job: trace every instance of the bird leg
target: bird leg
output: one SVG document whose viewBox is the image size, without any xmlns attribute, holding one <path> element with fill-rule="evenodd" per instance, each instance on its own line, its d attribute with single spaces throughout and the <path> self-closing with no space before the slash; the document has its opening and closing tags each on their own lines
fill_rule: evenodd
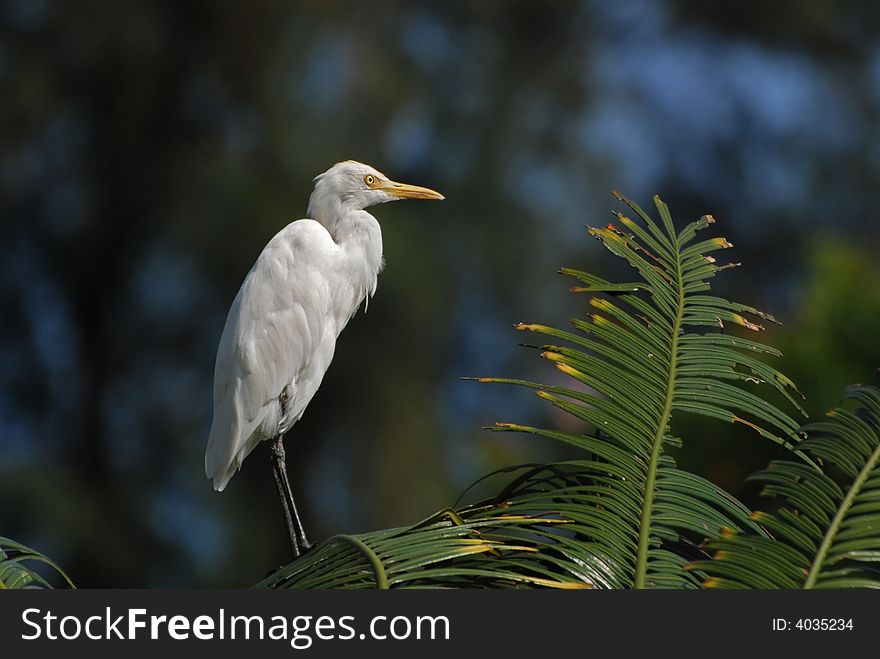
<svg viewBox="0 0 880 659">
<path fill-rule="evenodd" d="M 281 502 L 290 541 L 294 556 L 298 557 L 312 547 L 307 540 L 301 520 L 296 507 L 286 471 L 286 456 L 283 441 L 283 434 L 279 434 L 273 442 L 271 453 L 274 475 Z"/>
</svg>

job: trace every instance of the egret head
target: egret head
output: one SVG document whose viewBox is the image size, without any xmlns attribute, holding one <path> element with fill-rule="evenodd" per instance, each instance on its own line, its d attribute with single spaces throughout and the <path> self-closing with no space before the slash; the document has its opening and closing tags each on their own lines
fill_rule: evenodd
<svg viewBox="0 0 880 659">
<path fill-rule="evenodd" d="M 393 181 L 371 166 L 355 161 L 349 160 L 336 164 L 314 179 L 315 185 L 309 204 L 310 217 L 320 220 L 320 216 L 328 211 L 361 210 L 376 204 L 406 199 L 444 200 L 443 195 L 428 188 Z"/>
</svg>

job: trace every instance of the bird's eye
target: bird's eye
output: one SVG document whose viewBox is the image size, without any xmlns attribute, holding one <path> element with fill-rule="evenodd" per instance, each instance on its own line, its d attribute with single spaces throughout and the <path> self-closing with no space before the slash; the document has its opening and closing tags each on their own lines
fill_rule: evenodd
<svg viewBox="0 0 880 659">
<path fill-rule="evenodd" d="M 376 181 L 374 176 L 369 174 L 365 176 L 364 180 L 367 185 L 371 187 L 374 185 Z"/>
</svg>

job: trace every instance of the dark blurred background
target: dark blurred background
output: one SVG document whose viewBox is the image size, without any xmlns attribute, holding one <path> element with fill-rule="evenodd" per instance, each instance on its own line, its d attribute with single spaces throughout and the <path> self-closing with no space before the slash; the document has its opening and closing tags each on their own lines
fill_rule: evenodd
<svg viewBox="0 0 880 659">
<path fill-rule="evenodd" d="M 367 161 L 394 178 L 439 189 L 448 197 L 444 204 L 397 204 L 374 209 L 383 226 L 387 264 L 375 301 L 346 328 L 323 386 L 286 443 L 295 485 L 312 537 L 412 523 L 451 503 L 469 482 L 499 466 L 562 455 L 542 439 L 486 433 L 479 427 L 499 419 L 568 426 L 527 392 L 460 381 L 463 374 L 556 378 L 510 325 L 519 320 L 561 325 L 584 309 L 555 271 L 561 264 L 627 276 L 582 227 L 610 220 L 612 187 L 647 205 L 660 192 L 681 224 L 711 212 L 743 266 L 718 278 L 715 291 L 775 313 L 785 324 L 764 336 L 787 353 L 778 365 L 802 386 L 811 415 L 822 414 L 848 382 L 878 380 L 880 325 L 877 199 L 880 161 L 880 4 L 823 0 L 707 3 L 694 1 L 459 2 L 208 2 L 0 0 L 0 531 L 57 558 L 80 586 L 239 586 L 252 584 L 289 555 L 265 445 L 254 452 L 221 496 L 203 476 L 203 451 L 210 423 L 213 359 L 228 306 L 261 248 L 279 228 L 304 214 L 313 177 L 341 158 Z M 743 428 L 677 418 L 687 448 L 678 460 L 753 502 L 755 493 L 741 479 L 779 451 Z"/>
</svg>

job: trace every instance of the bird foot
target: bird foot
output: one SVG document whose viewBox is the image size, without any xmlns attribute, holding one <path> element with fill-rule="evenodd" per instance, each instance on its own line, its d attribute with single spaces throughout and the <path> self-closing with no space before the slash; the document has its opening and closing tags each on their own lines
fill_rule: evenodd
<svg viewBox="0 0 880 659">
<path fill-rule="evenodd" d="M 299 545 L 300 551 L 300 555 L 294 558 L 299 558 L 305 555 L 311 551 L 317 546 L 316 543 L 311 543 L 304 541 Z"/>
</svg>

